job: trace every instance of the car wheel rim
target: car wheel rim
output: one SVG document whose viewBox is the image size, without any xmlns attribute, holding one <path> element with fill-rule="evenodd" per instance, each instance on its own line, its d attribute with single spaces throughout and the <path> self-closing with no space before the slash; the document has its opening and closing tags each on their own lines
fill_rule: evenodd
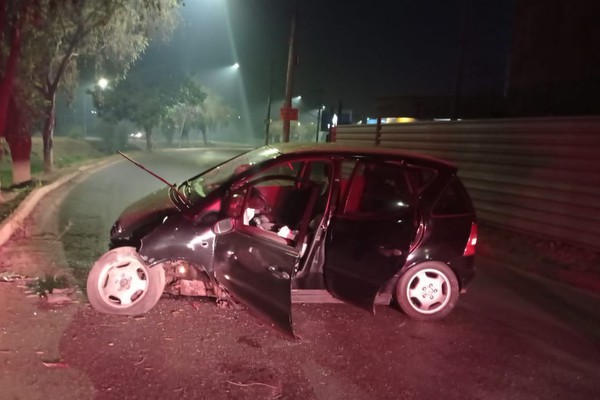
<svg viewBox="0 0 600 400">
<path fill-rule="evenodd" d="M 407 298 L 412 307 L 418 312 L 424 314 L 433 314 L 443 309 L 449 303 L 451 292 L 451 287 L 450 282 L 447 276 L 438 270 L 434 269 L 423 269 L 415 274 L 408 282 Z"/>
<path fill-rule="evenodd" d="M 131 306 L 143 298 L 148 289 L 148 274 L 147 267 L 139 260 L 127 258 L 107 265 L 101 273 L 98 283 L 98 288 L 101 298 L 107 305 L 117 308 L 126 308 Z"/>
</svg>

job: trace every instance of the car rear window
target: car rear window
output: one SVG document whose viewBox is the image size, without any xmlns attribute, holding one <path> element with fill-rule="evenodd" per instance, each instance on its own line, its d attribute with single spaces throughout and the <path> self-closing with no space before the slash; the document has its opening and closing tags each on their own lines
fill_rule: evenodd
<svg viewBox="0 0 600 400">
<path fill-rule="evenodd" d="M 407 177 L 413 190 L 413 192 L 418 193 L 422 192 L 427 186 L 435 177 L 437 173 L 435 170 L 418 167 L 410 165 L 407 169 Z"/>
<path fill-rule="evenodd" d="M 466 190 L 458 178 L 455 177 L 442 193 L 433 210 L 433 214 L 437 216 L 472 214 L 473 210 L 469 197 Z"/>
</svg>

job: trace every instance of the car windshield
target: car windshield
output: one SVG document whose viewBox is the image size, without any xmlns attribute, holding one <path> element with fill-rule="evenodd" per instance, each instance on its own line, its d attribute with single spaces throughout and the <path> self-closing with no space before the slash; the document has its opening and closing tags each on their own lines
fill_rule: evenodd
<svg viewBox="0 0 600 400">
<path fill-rule="evenodd" d="M 180 188 L 189 199 L 198 195 L 201 199 L 205 197 L 228 181 L 241 174 L 254 166 L 258 165 L 265 161 L 276 158 L 280 155 L 279 151 L 271 147 L 261 147 L 233 158 L 183 183 Z"/>
</svg>

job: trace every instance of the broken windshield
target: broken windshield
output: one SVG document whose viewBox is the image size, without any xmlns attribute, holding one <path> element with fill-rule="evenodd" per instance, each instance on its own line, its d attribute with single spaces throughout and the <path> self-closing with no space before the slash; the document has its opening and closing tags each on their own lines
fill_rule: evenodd
<svg viewBox="0 0 600 400">
<path fill-rule="evenodd" d="M 240 155 L 221 164 L 185 182 L 181 185 L 180 190 L 190 199 L 196 196 L 204 198 L 225 183 L 249 169 L 267 160 L 275 158 L 281 154 L 275 149 L 270 147 L 265 147 L 256 149 Z"/>
</svg>

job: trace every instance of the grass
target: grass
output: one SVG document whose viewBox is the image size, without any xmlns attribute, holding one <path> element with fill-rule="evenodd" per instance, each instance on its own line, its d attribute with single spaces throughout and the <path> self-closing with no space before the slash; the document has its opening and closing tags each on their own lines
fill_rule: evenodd
<svg viewBox="0 0 600 400">
<path fill-rule="evenodd" d="M 65 137 L 54 137 L 54 168 L 61 168 L 77 164 L 83 161 L 105 157 L 106 153 L 102 151 L 101 146 L 104 144 L 100 141 L 95 142 Z M 4 201 L 0 203 L 0 221 L 9 216 L 36 185 L 34 184 L 23 188 L 11 190 L 10 192 L 4 192 Z M 31 174 L 34 179 L 43 173 L 43 145 L 41 137 L 34 137 L 32 140 L 32 149 L 30 158 L 31 168 Z M 12 165 L 10 155 L 5 155 L 0 160 L 0 189 L 7 190 L 12 184 Z"/>
<path fill-rule="evenodd" d="M 106 156 L 101 148 L 102 142 L 97 142 L 87 141 L 83 139 L 77 139 L 66 137 L 54 137 L 54 168 L 60 168 L 72 165 L 87 160 L 94 159 Z M 32 176 L 42 173 L 43 169 L 43 145 L 41 137 L 34 137 L 32 140 L 32 149 L 30 159 Z M 6 189 L 12 185 L 12 166 L 10 156 L 4 156 L 0 161 L 0 187 Z"/>
<path fill-rule="evenodd" d="M 15 197 L 8 201 L 0 202 L 0 222 L 9 216 L 19 205 L 31 191 L 34 188 L 30 187 L 31 188 L 21 189 Z"/>
<path fill-rule="evenodd" d="M 28 285 L 29 289 L 40 296 L 44 296 L 53 293 L 53 289 L 61 289 L 73 287 L 71 280 L 67 274 L 63 273 L 58 273 L 54 275 L 46 275 L 42 277 L 39 277 L 33 281 Z"/>
</svg>

